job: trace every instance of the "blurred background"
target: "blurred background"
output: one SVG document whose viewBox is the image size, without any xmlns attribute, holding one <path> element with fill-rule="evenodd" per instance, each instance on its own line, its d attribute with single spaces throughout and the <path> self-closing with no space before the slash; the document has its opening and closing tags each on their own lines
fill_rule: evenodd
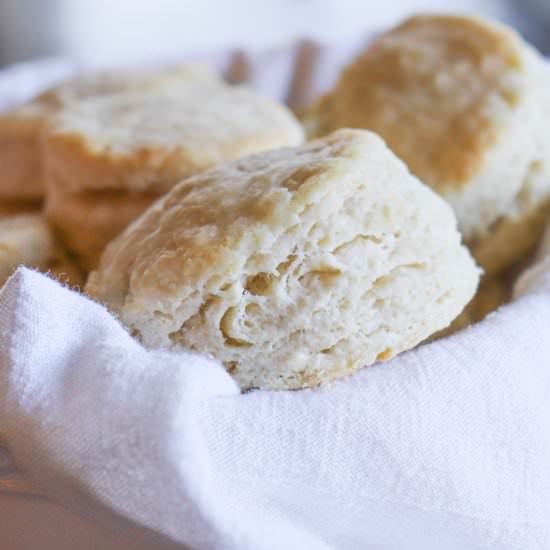
<svg viewBox="0 0 550 550">
<path fill-rule="evenodd" d="M 550 55 L 550 0 L 250 0 L 0 0 L 0 66 L 39 57 L 64 56 L 90 64 L 104 65 L 146 62 L 196 53 L 205 53 L 229 47 L 266 48 L 277 46 L 299 38 L 311 38 L 330 43 L 383 28 L 410 14 L 421 11 L 472 13 L 493 16 L 514 26 L 543 52 Z"/>
</svg>

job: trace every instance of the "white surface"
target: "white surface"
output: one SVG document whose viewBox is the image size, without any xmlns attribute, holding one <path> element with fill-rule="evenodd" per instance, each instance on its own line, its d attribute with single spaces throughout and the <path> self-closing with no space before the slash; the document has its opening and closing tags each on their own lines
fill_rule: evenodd
<svg viewBox="0 0 550 550">
<path fill-rule="evenodd" d="M 549 271 L 539 267 L 523 278 L 516 303 L 499 311 L 485 322 L 454 337 L 433 343 L 321 389 L 297 392 L 252 392 L 241 396 L 222 367 L 198 357 L 145 352 L 101 307 L 33 272 L 20 270 L 0 295 L 0 429 L 21 468 L 42 487 L 58 505 L 12 497 L 0 497 L 0 549 L 41 548 L 138 548 L 134 536 L 147 548 L 165 548 L 167 543 L 145 538 L 152 530 L 194 548 L 247 550 L 286 549 L 462 550 L 478 548 L 500 550 L 546 550 L 550 548 L 550 414 Z M 330 78 L 328 66 L 322 61 L 312 77 Z M 45 70 L 34 84 L 53 75 Z M 33 77 L 24 71 L 16 78 L 29 78 L 28 87 Z"/>
<path fill-rule="evenodd" d="M 548 331 L 550 288 L 541 291 L 531 280 L 530 292 L 479 325 L 443 341 L 433 343 L 321 389 L 296 392 L 256 392 L 240 395 L 228 374 L 214 362 L 194 356 L 146 352 L 99 306 L 34 272 L 22 269 L 11 279 L 0 296 L 0 428 L 18 463 L 53 499 L 107 527 L 134 532 L 121 516 L 194 548 L 262 549 L 360 549 L 364 548 L 536 550 L 550 548 L 550 434 L 548 430 L 550 382 Z M 88 533 L 91 526 L 73 526 Z"/>
</svg>

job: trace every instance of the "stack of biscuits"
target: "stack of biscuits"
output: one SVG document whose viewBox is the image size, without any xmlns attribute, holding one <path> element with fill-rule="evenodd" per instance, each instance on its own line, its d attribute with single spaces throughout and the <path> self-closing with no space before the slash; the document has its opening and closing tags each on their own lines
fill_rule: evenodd
<svg viewBox="0 0 550 550">
<path fill-rule="evenodd" d="M 334 88 L 305 110 L 301 125 L 287 108 L 242 86 L 230 86 L 201 64 L 155 72 L 89 76 L 61 85 L 0 118 L 0 253 L 15 241 L 20 252 L 0 256 L 0 276 L 6 277 L 18 262 L 56 271 L 70 262 L 87 280 L 85 293 L 107 306 L 145 347 L 195 351 L 217 357 L 242 388 L 295 389 L 319 385 L 480 320 L 507 300 L 512 277 L 530 259 L 550 212 L 550 74 L 546 62 L 513 31 L 495 23 L 471 17 L 418 16 L 380 36 L 344 70 Z"/>
<path fill-rule="evenodd" d="M 39 227 L 48 232 L 47 238 L 74 264 L 73 273 L 77 270 L 84 275 L 95 266 L 105 245 L 155 200 L 183 178 L 229 160 L 262 150 L 301 143 L 303 136 L 302 128 L 287 108 L 257 94 L 244 86 L 230 86 L 204 65 L 193 64 L 162 71 L 89 75 L 60 85 L 25 105 L 0 115 L 0 215 L 13 215 L 40 210 L 48 223 L 43 220 Z M 52 266 L 42 258 L 27 257 L 27 264 L 43 269 Z M 20 260 L 15 255 L 9 264 L 13 268 Z"/>
</svg>

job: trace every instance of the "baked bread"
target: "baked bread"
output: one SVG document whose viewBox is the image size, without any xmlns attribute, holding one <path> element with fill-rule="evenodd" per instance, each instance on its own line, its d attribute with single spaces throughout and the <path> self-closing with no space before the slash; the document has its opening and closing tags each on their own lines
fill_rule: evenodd
<svg viewBox="0 0 550 550">
<path fill-rule="evenodd" d="M 39 214 L 34 213 L 12 216 L 0 217 L 0 287 L 19 265 L 26 265 L 52 274 L 62 281 L 74 285 L 80 285 L 83 281 L 79 271 L 58 246 L 52 233 L 44 217 Z"/>
<path fill-rule="evenodd" d="M 514 32 L 505 27 L 476 18 L 445 16 L 421 16 L 412 18 L 376 39 L 370 47 L 345 69 L 334 89 L 310 108 L 305 116 L 305 124 L 311 137 L 321 136 L 341 127 L 364 128 L 377 132 L 420 179 L 446 198 L 456 212 L 460 230 L 475 256 L 488 274 L 498 273 L 526 253 L 535 245 L 542 228 L 541 220 L 547 216 L 550 190 L 550 79 L 546 62 Z"/>
<path fill-rule="evenodd" d="M 452 321 L 474 294 L 480 273 L 466 248 L 461 245 L 452 209 L 439 197 L 418 181 L 376 135 L 366 131 L 342 130 L 306 145 L 260 153 L 184 180 L 151 207 L 106 248 L 97 271 L 90 275 L 85 292 L 106 304 L 146 347 L 194 350 L 220 359 L 242 388 L 284 389 L 314 386 L 409 349 Z"/>
<path fill-rule="evenodd" d="M 159 195 L 155 193 L 119 191 L 115 190 L 98 193 L 63 193 L 53 187 L 48 196 L 47 207 L 47 213 L 50 220 L 54 220 L 56 236 L 66 249 L 77 255 L 77 262 L 86 273 L 96 265 L 106 244 L 110 241 L 127 226 L 130 221 L 136 218 L 150 206 Z"/>
<path fill-rule="evenodd" d="M 0 113 L 0 201 L 20 202 L 39 201 L 43 198 L 44 188 L 41 168 L 40 133 L 47 112 L 41 103 L 31 103 L 6 113 Z"/>
<path fill-rule="evenodd" d="M 205 66 L 198 64 L 189 65 L 156 71 L 132 71 L 126 72 L 89 74 L 61 84 L 49 90 L 30 102 L 5 113 L 0 113 L 0 165 L 3 169 L 0 173 L 0 200 L 21 201 L 37 201 L 44 197 L 45 189 L 41 153 L 41 134 L 50 117 L 59 109 L 75 101 L 125 91 L 141 91 L 146 92 L 175 91 L 191 79 L 197 82 L 217 82 L 217 77 Z"/>
<path fill-rule="evenodd" d="M 92 98 L 71 104 L 57 112 L 44 135 L 45 166 L 48 186 L 46 214 L 65 244 L 86 271 L 93 268 L 102 249 L 113 238 L 148 205 L 183 178 L 221 163 L 259 151 L 302 143 L 304 131 L 287 108 L 244 87 L 229 85 L 220 80 L 204 82 L 190 79 L 187 86 L 180 86 L 177 93 L 124 93 Z"/>
</svg>

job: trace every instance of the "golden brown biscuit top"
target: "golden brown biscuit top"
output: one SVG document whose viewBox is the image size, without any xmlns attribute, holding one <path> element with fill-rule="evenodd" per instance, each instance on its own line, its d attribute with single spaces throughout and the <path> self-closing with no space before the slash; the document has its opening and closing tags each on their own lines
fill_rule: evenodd
<svg viewBox="0 0 550 550">
<path fill-rule="evenodd" d="M 260 151 L 290 145 L 297 145 L 303 141 L 303 129 L 288 108 L 243 86 L 230 86 L 220 81 L 216 83 L 199 83 L 171 91 L 155 93 L 128 92 L 76 101 L 59 110 L 51 120 L 45 135 L 45 142 L 49 157 L 66 158 L 70 164 L 81 160 L 93 162 L 100 167 L 107 163 L 121 172 L 122 176 L 105 183 L 104 179 L 79 177 L 56 184 L 77 191 L 87 188 L 104 188 L 108 186 L 120 188 L 165 189 L 180 179 L 228 160 L 232 160 Z M 140 176 L 132 179 L 123 175 L 130 173 Z M 61 168 L 67 172 L 67 163 Z"/>
<path fill-rule="evenodd" d="M 523 60 L 524 45 L 512 31 L 474 18 L 443 16 L 420 16 L 412 18 L 380 37 L 354 62 L 345 70 L 335 89 L 315 106 L 311 122 L 314 135 L 322 135 L 340 127 L 363 127 L 379 133 L 393 150 L 407 163 L 411 171 L 433 187 L 440 188 L 459 186 L 468 180 L 478 169 L 483 160 L 483 153 L 496 139 L 500 126 L 519 101 L 526 72 Z"/>
<path fill-rule="evenodd" d="M 301 133 L 299 126 L 286 108 L 244 87 L 221 84 L 217 86 L 195 86 L 172 93 L 150 94 L 130 93 L 92 98 L 72 104 L 58 113 L 52 125 L 53 131 L 60 134 L 79 135 L 91 151 L 107 151 L 113 155 L 133 154 L 136 150 L 154 148 L 176 149 L 183 145 L 195 157 L 200 157 L 204 151 L 212 147 L 222 147 L 231 158 L 230 149 L 244 147 L 247 141 L 261 142 L 283 133 L 295 134 L 297 138 Z M 293 145 L 301 140 L 291 139 Z"/>
</svg>

